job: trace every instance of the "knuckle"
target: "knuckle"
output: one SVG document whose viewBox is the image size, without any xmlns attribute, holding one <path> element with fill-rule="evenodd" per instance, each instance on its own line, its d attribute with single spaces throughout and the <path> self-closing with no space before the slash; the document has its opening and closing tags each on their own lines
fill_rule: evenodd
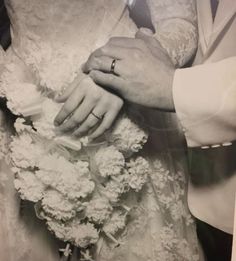
<svg viewBox="0 0 236 261">
<path fill-rule="evenodd" d="M 110 106 L 108 107 L 112 106 L 113 102 L 114 98 L 113 100 L 110 96 L 110 92 L 109 95 L 104 96 L 101 101 L 101 105 L 106 108 L 106 107 Z"/>
<path fill-rule="evenodd" d="M 137 46 L 138 46 L 142 48 L 145 44 L 143 40 L 142 39 L 138 39 L 136 40 Z"/>
<path fill-rule="evenodd" d="M 85 131 L 85 129 L 84 125 L 82 126 L 81 126 L 77 129 L 75 133 L 78 135 L 79 135 Z"/>
<path fill-rule="evenodd" d="M 84 90 L 87 90 L 87 84 L 90 84 L 91 80 L 90 81 L 90 77 L 86 77 L 88 76 L 84 77 L 82 80 L 81 78 L 80 87 L 78 90 L 78 92 L 82 93 L 81 92 L 81 91 L 84 92 Z"/>
<path fill-rule="evenodd" d="M 92 65 L 96 65 L 98 61 L 98 57 L 95 56 L 95 57 L 90 58 L 89 62 L 90 68 Z"/>
<path fill-rule="evenodd" d="M 107 46 L 102 46 L 104 47 L 100 48 L 100 52 L 103 56 L 104 55 L 107 53 Z"/>
<path fill-rule="evenodd" d="M 110 39 L 111 41 L 115 41 L 120 39 L 121 37 L 116 36 L 112 36 Z"/>
<path fill-rule="evenodd" d="M 76 132 L 73 133 L 74 136 L 77 137 L 81 134 L 80 133 L 76 131 Z"/>
<path fill-rule="evenodd" d="M 120 98 L 117 96 L 113 96 L 111 100 L 111 98 L 104 103 L 106 107 L 107 108 L 111 108 L 111 110 L 120 110 L 122 107 L 124 103 L 124 101 Z"/>
<path fill-rule="evenodd" d="M 100 60 L 97 56 L 95 59 L 94 57 L 93 63 L 95 67 L 100 67 L 102 64 L 101 58 Z"/>
<path fill-rule="evenodd" d="M 89 59 L 85 66 L 85 69 L 88 71 L 92 70 L 91 69 L 91 61 L 93 60 Z"/>
<path fill-rule="evenodd" d="M 84 124 L 82 128 L 80 128 L 80 132 L 84 132 L 89 129 L 89 124 Z"/>
<path fill-rule="evenodd" d="M 108 82 L 112 83 L 111 84 L 115 82 L 115 79 L 112 74 L 108 74 L 110 75 L 107 75 L 107 78 Z"/>
<path fill-rule="evenodd" d="M 95 136 L 97 137 L 101 136 L 104 132 L 103 129 L 100 128 L 100 129 L 96 131 Z"/>
<path fill-rule="evenodd" d="M 94 126 L 93 122 L 91 120 L 90 122 L 86 123 L 84 127 L 85 130 L 89 129 Z"/>
<path fill-rule="evenodd" d="M 73 134 L 74 136 L 78 137 L 82 134 L 81 133 L 80 129 L 76 130 Z"/>
<path fill-rule="evenodd" d="M 115 42 L 116 41 L 116 37 L 112 37 L 108 40 L 108 44 L 111 44 Z"/>
<path fill-rule="evenodd" d="M 92 133 L 91 137 L 94 139 L 98 137 L 99 137 L 99 136 L 98 132 L 93 132 L 95 133 Z"/>
<path fill-rule="evenodd" d="M 90 98 L 89 96 L 90 102 L 95 103 L 96 103 L 100 100 L 100 96 L 99 93 L 95 92 L 94 91 L 91 95 L 90 93 Z"/>
<path fill-rule="evenodd" d="M 65 105 L 63 109 L 63 111 L 65 114 L 69 114 L 71 111 L 71 107 L 69 105 Z"/>
<path fill-rule="evenodd" d="M 101 129 L 100 129 L 102 133 L 103 133 L 109 129 L 109 122 L 107 121 L 105 122 L 104 123 L 101 127 Z"/>
<path fill-rule="evenodd" d="M 142 57 L 142 53 L 140 49 L 136 48 L 135 47 L 132 51 L 131 53 L 130 51 L 130 55 L 133 60 L 138 60 Z"/>
<path fill-rule="evenodd" d="M 80 120 L 77 118 L 76 117 L 72 117 L 71 120 L 72 125 L 76 125 L 80 123 Z"/>
<path fill-rule="evenodd" d="M 89 76 L 90 76 L 92 80 L 97 80 L 98 76 L 97 71 L 95 70 L 91 70 Z"/>
<path fill-rule="evenodd" d="M 118 99 L 115 105 L 118 110 L 119 110 L 123 107 L 124 103 L 125 102 L 121 99 Z"/>
<path fill-rule="evenodd" d="M 145 56 L 141 51 L 139 54 L 138 52 L 137 58 L 142 61 L 145 57 Z"/>
<path fill-rule="evenodd" d="M 108 130 L 109 130 L 109 125 L 105 125 L 102 130 L 102 133 Z"/>
<path fill-rule="evenodd" d="M 134 58 L 139 60 L 143 59 L 143 55 L 144 56 L 142 51 L 140 49 L 136 49 L 134 52 Z"/>
</svg>

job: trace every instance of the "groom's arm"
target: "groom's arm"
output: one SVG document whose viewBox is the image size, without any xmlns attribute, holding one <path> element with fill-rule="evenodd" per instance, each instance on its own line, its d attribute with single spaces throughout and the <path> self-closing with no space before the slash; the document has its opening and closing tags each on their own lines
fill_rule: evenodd
<svg viewBox="0 0 236 261">
<path fill-rule="evenodd" d="M 180 69 L 175 72 L 173 87 L 173 95 L 176 112 L 182 124 L 186 139 L 189 147 L 211 146 L 228 145 L 231 141 L 236 140 L 236 57 L 232 57 L 215 63 L 201 65 L 185 69 Z"/>
</svg>

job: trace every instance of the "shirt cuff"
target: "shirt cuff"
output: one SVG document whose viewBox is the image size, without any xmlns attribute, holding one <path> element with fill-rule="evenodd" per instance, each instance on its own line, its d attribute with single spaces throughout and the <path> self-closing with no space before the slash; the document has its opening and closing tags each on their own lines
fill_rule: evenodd
<svg viewBox="0 0 236 261">
<path fill-rule="evenodd" d="M 236 139 L 236 102 L 235 104 L 236 88 L 235 74 L 236 72 L 235 65 L 236 59 L 229 59 L 213 64 L 206 64 L 183 69 L 177 69 L 174 76 L 173 87 L 173 97 L 177 116 L 182 126 L 184 132 L 188 147 L 201 147 L 205 148 L 217 146 L 226 146 L 230 145 L 230 142 Z"/>
</svg>

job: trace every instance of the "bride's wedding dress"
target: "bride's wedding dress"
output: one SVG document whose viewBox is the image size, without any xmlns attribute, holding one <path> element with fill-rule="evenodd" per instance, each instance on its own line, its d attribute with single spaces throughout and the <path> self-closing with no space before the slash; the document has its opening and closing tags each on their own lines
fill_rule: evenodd
<svg viewBox="0 0 236 261">
<path fill-rule="evenodd" d="M 0 84 L 9 85 L 14 84 L 33 83 L 55 90 L 64 89 L 75 77 L 91 52 L 102 45 L 112 36 L 126 36 L 133 37 L 137 29 L 129 17 L 128 11 L 123 0 L 30 0 L 7 0 L 6 3 L 12 26 L 12 45 L 6 54 L 1 51 L 0 69 L 1 77 Z M 137 203 L 131 215 L 132 221 L 120 236 L 122 243 L 119 247 L 114 247 L 111 241 L 98 242 L 96 261 L 187 261 L 198 261 L 202 260 L 196 234 L 194 222 L 188 210 L 186 196 L 187 185 L 186 180 L 187 168 L 185 160 L 186 157 L 178 129 L 172 123 L 172 116 L 157 124 L 157 120 L 148 110 L 145 114 L 145 122 L 143 113 L 137 113 L 137 118 L 150 128 L 150 138 L 144 149 L 143 153 L 151 162 L 153 171 L 149 178 L 149 182 L 140 195 L 133 200 Z M 57 240 L 46 230 L 43 223 L 36 218 L 31 206 L 21 206 L 20 201 L 14 189 L 13 181 L 14 177 L 5 160 L 1 160 L 0 187 L 0 261 L 52 261 L 59 260 Z M 185 35 L 187 46 L 192 40 L 190 34 L 189 38 Z M 3 126 L 1 133 L 9 132 L 9 128 Z M 184 1 L 179 1 L 179 9 L 184 8 Z M 189 18 L 192 14 L 192 9 L 183 9 L 189 12 Z M 183 41 L 181 51 L 185 50 Z M 169 127 L 169 132 L 162 127 Z M 6 143 L 9 135 L 5 135 Z M 149 116 L 150 120 L 146 121 Z"/>
</svg>

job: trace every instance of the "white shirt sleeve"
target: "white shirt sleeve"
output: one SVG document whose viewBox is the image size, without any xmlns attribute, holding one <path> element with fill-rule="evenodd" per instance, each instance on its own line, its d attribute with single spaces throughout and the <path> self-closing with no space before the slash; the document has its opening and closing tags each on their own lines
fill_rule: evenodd
<svg viewBox="0 0 236 261">
<path fill-rule="evenodd" d="M 231 141 L 236 140 L 236 61 L 236 57 L 232 57 L 216 63 L 199 65 L 191 68 L 181 69 L 176 70 L 173 85 L 173 94 L 176 112 L 179 119 L 183 127 L 188 146 L 191 147 L 200 147 L 229 145 Z"/>
</svg>

